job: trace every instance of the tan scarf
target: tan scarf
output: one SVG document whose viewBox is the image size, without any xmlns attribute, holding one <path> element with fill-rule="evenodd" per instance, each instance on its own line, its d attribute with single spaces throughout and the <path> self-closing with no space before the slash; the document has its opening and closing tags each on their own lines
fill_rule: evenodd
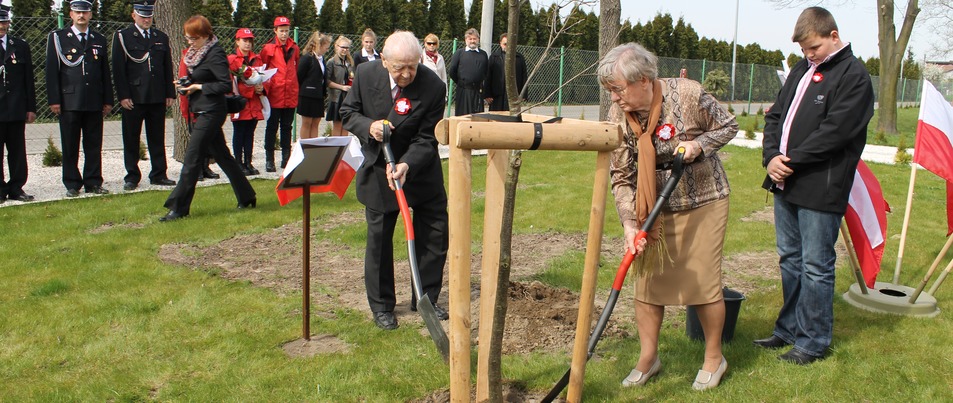
<svg viewBox="0 0 953 403">
<path fill-rule="evenodd" d="M 656 172 L 656 151 L 652 141 L 655 127 L 660 119 L 662 102 L 661 85 L 658 80 L 653 80 L 653 97 L 646 132 L 642 130 L 642 123 L 634 112 L 625 114 L 628 125 L 637 138 L 638 156 L 638 164 L 636 198 L 636 216 L 640 224 L 644 224 L 656 201 L 657 195 Z M 661 229 L 661 220 L 656 220 L 648 234 L 647 244 L 654 244 L 660 239 Z"/>
</svg>

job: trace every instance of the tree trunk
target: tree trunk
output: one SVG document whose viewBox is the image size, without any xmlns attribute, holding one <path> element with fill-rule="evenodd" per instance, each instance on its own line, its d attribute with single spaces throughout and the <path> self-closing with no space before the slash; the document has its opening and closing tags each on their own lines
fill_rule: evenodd
<svg viewBox="0 0 953 403">
<path fill-rule="evenodd" d="M 599 55 L 602 56 L 614 47 L 618 45 L 618 37 L 621 29 L 620 22 L 621 7 L 619 0 L 600 0 L 600 7 Z M 600 91 L 600 101 L 599 120 L 604 122 L 607 118 L 609 109 L 611 105 L 611 100 L 609 94 L 604 91 Z"/>
<path fill-rule="evenodd" d="M 177 78 L 179 61 L 186 44 L 182 37 L 182 28 L 184 24 L 192 15 L 191 0 L 168 0 L 156 3 L 155 13 L 158 17 L 155 22 L 157 27 L 169 35 L 174 74 Z M 180 112 L 179 105 L 177 100 L 172 110 L 174 133 L 173 158 L 182 163 L 189 137 L 186 121 Z"/>
<path fill-rule="evenodd" d="M 906 10 L 899 35 L 896 34 L 896 28 L 894 22 L 894 0 L 877 0 L 878 10 L 878 23 L 879 49 L 881 61 L 878 101 L 878 115 L 877 132 L 887 134 L 897 134 L 897 90 L 901 63 L 912 32 L 913 26 L 920 9 L 917 0 L 908 0 Z"/>
</svg>

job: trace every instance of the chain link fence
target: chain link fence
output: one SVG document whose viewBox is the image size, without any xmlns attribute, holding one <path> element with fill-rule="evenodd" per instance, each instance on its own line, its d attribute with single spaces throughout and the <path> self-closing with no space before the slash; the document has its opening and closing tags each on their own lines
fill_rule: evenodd
<svg viewBox="0 0 953 403">
<path fill-rule="evenodd" d="M 526 91 L 527 105 L 540 105 L 553 108 L 552 114 L 557 114 L 564 105 L 598 105 L 601 90 L 593 73 L 598 62 L 598 52 L 570 49 L 520 46 L 519 50 L 524 56 L 530 76 Z M 702 82 L 710 78 L 723 81 L 718 91 L 711 91 L 720 101 L 733 103 L 736 109 L 751 113 L 773 101 L 781 85 L 776 66 L 736 64 L 734 86 L 724 83 L 724 78 L 732 76 L 732 63 L 669 58 L 659 58 L 659 77 L 685 77 Z M 52 114 L 47 104 L 45 68 L 46 44 L 49 32 L 58 28 L 58 20 L 54 18 L 23 17 L 14 19 L 10 34 L 24 39 L 30 45 L 34 63 L 38 112 L 37 123 L 27 126 L 27 148 L 29 153 L 43 152 L 49 138 L 59 147 L 59 130 L 56 116 Z M 104 124 L 104 149 L 122 149 L 119 108 L 114 108 Z M 921 80 L 901 80 L 898 87 L 898 102 L 915 103 L 919 101 L 922 84 Z M 128 26 L 131 22 L 93 21 L 90 27 L 112 40 L 112 35 L 118 30 Z M 234 35 L 237 27 L 214 27 L 215 34 L 226 51 L 234 50 Z M 256 50 L 275 35 L 271 28 L 251 28 L 256 38 Z M 463 42 L 443 39 L 439 51 L 448 63 L 454 51 Z M 352 40 L 352 51 L 360 48 L 360 34 L 327 33 L 333 40 L 342 35 Z M 953 99 L 953 79 L 934 84 L 949 99 Z M 293 36 L 302 48 L 313 32 L 295 29 Z M 172 145 L 172 123 L 167 124 L 167 144 Z M 180 32 L 167 32 L 172 40 L 183 40 Z M 168 111 L 169 116 L 179 110 L 176 106 Z M 873 76 L 875 93 L 879 78 Z M 494 44 L 490 52 L 499 50 L 498 44 Z M 427 33 L 415 33 L 421 38 Z M 258 129 L 263 132 L 263 124 Z M 173 55 L 175 61 L 179 55 Z"/>
</svg>

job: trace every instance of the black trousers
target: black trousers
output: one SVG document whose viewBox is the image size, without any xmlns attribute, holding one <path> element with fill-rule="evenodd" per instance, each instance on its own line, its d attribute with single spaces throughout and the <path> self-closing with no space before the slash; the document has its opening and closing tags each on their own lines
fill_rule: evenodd
<svg viewBox="0 0 953 403">
<path fill-rule="evenodd" d="M 368 231 L 366 249 L 365 272 L 365 283 L 369 305 L 373 312 L 392 311 L 396 304 L 393 255 L 393 240 L 396 222 L 399 216 L 398 212 L 384 213 L 367 208 L 365 211 Z M 448 217 L 446 196 L 413 207 L 413 225 L 415 236 L 415 250 L 418 260 L 422 290 L 435 305 L 440 297 L 448 245 Z"/>
<path fill-rule="evenodd" d="M 124 155 L 124 164 L 127 173 L 123 181 L 138 184 L 142 177 L 138 164 L 139 160 L 139 147 L 143 122 L 145 123 L 146 140 L 152 169 L 149 175 L 150 183 L 167 178 L 167 167 L 165 143 L 165 103 L 158 104 L 136 104 L 132 110 L 122 109 L 122 132 Z"/>
<path fill-rule="evenodd" d="M 207 156 L 211 155 L 223 171 L 229 180 L 239 204 L 245 204 L 256 198 L 256 193 L 244 175 L 239 164 L 232 156 L 225 142 L 222 126 L 227 116 L 224 110 L 220 112 L 214 112 L 197 114 L 186 150 L 179 181 L 164 204 L 168 209 L 183 214 L 189 214 L 192 200 L 194 196 L 198 178 L 205 166 Z"/>
<path fill-rule="evenodd" d="M 295 113 L 295 108 L 278 108 L 271 110 L 271 114 L 266 124 L 264 144 L 266 154 L 266 158 L 273 156 L 273 152 L 276 139 L 276 134 L 280 128 L 280 146 L 283 153 L 290 153 L 291 149 L 291 138 L 292 124 Z"/>
<path fill-rule="evenodd" d="M 102 168 L 103 115 L 101 111 L 62 111 L 59 116 L 63 161 L 62 167 L 63 183 L 67 189 L 73 189 L 78 190 L 83 187 L 88 190 L 97 187 L 101 187 L 103 183 Z M 79 149 L 81 138 L 84 156 L 84 167 L 82 175 L 78 168 Z"/>
<path fill-rule="evenodd" d="M 26 183 L 28 174 L 27 161 L 25 147 L 25 121 L 18 121 L 16 122 L 0 122 L 0 196 L 15 197 L 24 193 L 22 187 Z M 6 152 L 7 165 L 9 169 L 9 180 L 5 180 L 2 158 L 4 154 L 4 148 Z"/>
<path fill-rule="evenodd" d="M 233 141 L 232 145 L 234 156 L 239 164 L 248 164 L 252 162 L 254 134 L 259 120 L 252 119 L 250 120 L 243 120 L 233 121 Z"/>
<path fill-rule="evenodd" d="M 469 89 L 462 87 L 457 87 L 457 91 L 455 94 L 455 116 L 469 115 L 468 114 L 484 112 L 484 101 L 481 97 L 481 91 L 478 89 Z"/>
</svg>

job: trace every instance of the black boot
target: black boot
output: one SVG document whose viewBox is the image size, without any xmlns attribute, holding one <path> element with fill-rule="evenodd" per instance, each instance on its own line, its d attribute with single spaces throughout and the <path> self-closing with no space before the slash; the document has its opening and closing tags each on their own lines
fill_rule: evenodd
<svg viewBox="0 0 953 403">
<path fill-rule="evenodd" d="M 210 169 L 209 165 L 210 163 L 209 159 L 205 159 L 205 164 L 203 168 L 202 176 L 207 179 L 219 179 L 221 176 L 217 174 Z"/>
<path fill-rule="evenodd" d="M 266 151 L 266 167 L 265 165 L 266 172 L 276 172 L 276 167 L 274 161 L 274 152 L 273 150 L 270 150 Z"/>
<path fill-rule="evenodd" d="M 244 165 L 247 170 L 249 171 L 250 175 L 258 175 L 261 173 L 252 165 L 251 160 L 251 156 L 248 156 L 246 161 Z"/>
<path fill-rule="evenodd" d="M 282 169 L 286 167 L 287 162 L 290 156 L 290 150 L 282 150 L 282 156 L 281 165 L 280 165 Z"/>
</svg>

